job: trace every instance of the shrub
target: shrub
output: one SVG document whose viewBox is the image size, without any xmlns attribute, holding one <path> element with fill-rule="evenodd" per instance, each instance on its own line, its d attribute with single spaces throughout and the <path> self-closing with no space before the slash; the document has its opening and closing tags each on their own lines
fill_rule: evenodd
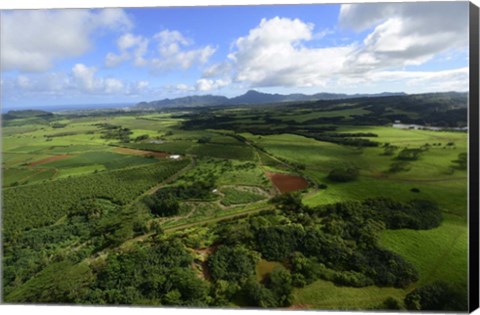
<svg viewBox="0 0 480 315">
<path fill-rule="evenodd" d="M 331 171 L 327 177 L 330 180 L 336 182 L 347 182 L 355 180 L 358 176 L 359 172 L 359 170 L 355 168 L 344 168 L 340 169 L 335 169 Z"/>
<path fill-rule="evenodd" d="M 453 160 L 452 162 L 456 164 L 455 167 L 456 168 L 461 170 L 465 170 L 467 169 L 468 161 L 468 157 L 467 153 L 460 153 L 458 156 L 457 160 Z"/>
<path fill-rule="evenodd" d="M 462 311 L 467 309 L 467 301 L 462 296 L 458 290 L 446 283 L 441 281 L 435 282 L 416 289 L 409 293 L 405 298 L 405 304 L 408 310 L 440 311 L 444 310 L 453 311 Z"/>
<path fill-rule="evenodd" d="M 397 159 L 400 160 L 409 161 L 413 161 L 417 160 L 422 152 L 422 150 L 417 148 L 410 149 L 406 148 L 405 148 L 398 154 Z"/>
<path fill-rule="evenodd" d="M 406 161 L 396 161 L 392 163 L 390 167 L 389 172 L 394 173 L 402 171 L 409 171 L 410 169 L 410 163 Z"/>
<path fill-rule="evenodd" d="M 342 272 L 337 272 L 335 273 L 333 281 L 335 284 L 348 286 L 355 287 L 363 287 L 368 286 L 373 284 L 373 280 L 361 273 L 353 271 L 344 271 Z"/>
<path fill-rule="evenodd" d="M 217 281 L 220 280 L 224 280 L 234 282 L 243 282 L 250 276 L 254 275 L 255 271 L 255 267 L 258 259 L 252 252 L 240 246 L 231 247 L 225 246 L 220 246 L 208 259 L 207 264 L 213 280 Z"/>
<path fill-rule="evenodd" d="M 295 250 L 298 244 L 299 239 L 303 238 L 304 232 L 302 227 L 297 225 L 293 225 L 291 226 L 284 226 L 260 228 L 257 233 L 257 245 L 264 258 L 268 260 L 274 260 L 272 261 L 282 260 Z"/>
<path fill-rule="evenodd" d="M 388 297 L 388 298 L 384 300 L 384 302 L 380 305 L 379 309 L 384 310 L 403 310 L 404 308 L 401 302 L 397 299 L 392 297 Z"/>
</svg>

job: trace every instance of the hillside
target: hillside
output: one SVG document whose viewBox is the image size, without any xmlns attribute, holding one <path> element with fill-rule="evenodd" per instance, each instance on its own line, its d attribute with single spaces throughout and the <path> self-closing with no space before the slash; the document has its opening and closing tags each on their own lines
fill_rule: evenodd
<svg viewBox="0 0 480 315">
<path fill-rule="evenodd" d="M 281 94 L 273 94 L 265 93 L 253 90 L 249 90 L 245 94 L 230 98 L 224 96 L 204 95 L 196 95 L 172 99 L 165 99 L 139 103 L 135 107 L 139 109 L 155 109 L 167 107 L 195 107 L 206 106 L 229 105 L 239 105 L 262 104 L 292 102 L 299 102 L 325 100 L 332 100 L 349 99 L 363 97 L 373 97 L 390 96 L 407 95 L 403 92 L 397 93 L 392 93 L 386 92 L 378 94 L 356 94 L 350 95 L 346 94 L 324 93 L 317 93 L 312 95 L 308 95 L 299 93 L 285 95 Z"/>
</svg>

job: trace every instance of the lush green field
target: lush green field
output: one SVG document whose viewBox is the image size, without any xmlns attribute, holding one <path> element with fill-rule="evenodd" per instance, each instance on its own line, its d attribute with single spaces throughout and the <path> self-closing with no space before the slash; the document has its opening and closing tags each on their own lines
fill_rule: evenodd
<svg viewBox="0 0 480 315">
<path fill-rule="evenodd" d="M 145 150 L 150 151 L 167 152 L 173 154 L 186 154 L 191 146 L 193 145 L 192 141 L 186 141 L 188 140 L 183 141 L 179 140 L 174 142 L 167 142 L 158 144 L 152 143 L 144 143 L 122 144 L 123 146 L 135 149 Z"/>
<path fill-rule="evenodd" d="M 444 223 L 439 227 L 431 230 L 423 231 L 401 230 L 388 230 L 382 235 L 381 242 L 382 245 L 400 254 L 417 266 L 420 272 L 420 279 L 417 285 L 421 285 L 438 280 L 446 281 L 460 288 L 466 293 L 468 276 L 467 271 L 467 265 L 468 241 L 467 237 L 468 229 L 466 228 L 465 221 L 456 216 L 448 215 L 445 219 Z"/>
<path fill-rule="evenodd" d="M 187 165 L 189 161 L 168 161 L 146 166 L 114 171 L 53 181 L 49 183 L 30 185 L 4 189 L 3 194 L 3 206 L 5 210 L 3 217 L 5 235 L 8 240 L 12 233 L 52 224 L 66 214 L 70 207 L 82 199 L 95 198 L 104 198 L 119 204 L 125 204 L 131 201 L 137 196 L 153 186 L 171 176 Z"/>
<path fill-rule="evenodd" d="M 250 190 L 227 187 L 221 189 L 221 193 L 225 196 L 222 199 L 222 204 L 228 206 L 238 204 L 242 204 L 255 202 L 260 200 L 265 199 L 265 195 L 259 194 L 258 191 L 256 192 Z"/>
<path fill-rule="evenodd" d="M 417 288 L 442 280 L 453 285 L 455 292 L 467 296 L 467 172 L 461 159 L 467 151 L 467 133 L 449 130 L 436 131 L 394 128 L 391 124 L 396 114 L 411 119 L 426 119 L 424 110 L 392 101 L 383 105 L 368 99 L 364 101 L 256 106 L 143 112 L 68 114 L 10 119 L 2 127 L 3 216 L 5 283 L 9 302 L 84 302 L 150 305 L 292 307 L 299 309 L 380 309 L 387 298 L 393 298 L 404 308 L 404 297 Z M 410 228 L 395 229 L 378 217 L 369 217 L 359 200 L 388 198 L 405 206 L 415 199 L 431 202 L 444 218 L 439 226 L 423 230 L 400 215 Z M 297 195 L 280 197 L 268 177 L 272 173 L 286 173 L 306 178 L 309 187 Z M 402 266 L 409 277 L 405 287 L 394 281 L 403 270 L 392 267 L 393 262 Z M 330 175 L 339 170 L 354 170 L 355 176 L 345 181 Z M 135 260 L 146 258 L 142 277 L 135 277 Z M 171 277 L 181 283 L 173 291 L 165 281 Z M 374 261 L 375 255 L 393 255 L 390 261 Z M 181 270 L 169 262 L 169 257 L 187 269 Z M 159 192 L 158 204 L 148 203 Z M 157 247 L 167 251 L 153 254 Z M 258 298 L 244 292 L 256 292 Z"/>
<path fill-rule="evenodd" d="M 406 292 L 406 290 L 394 288 L 385 288 L 374 286 L 362 288 L 356 288 L 336 285 L 331 282 L 323 280 L 319 280 L 301 289 L 296 289 L 293 294 L 294 296 L 294 303 L 299 307 L 309 309 L 346 310 L 365 310 L 378 308 L 386 298 L 391 297 L 402 299 Z"/>
<path fill-rule="evenodd" d="M 251 149 L 247 146 L 241 145 L 232 145 L 226 144 L 230 147 L 226 150 L 226 146 L 212 143 L 206 143 L 208 144 L 194 145 L 189 151 L 191 154 L 204 157 L 210 157 L 222 159 L 248 160 L 253 160 L 253 153 Z"/>
</svg>

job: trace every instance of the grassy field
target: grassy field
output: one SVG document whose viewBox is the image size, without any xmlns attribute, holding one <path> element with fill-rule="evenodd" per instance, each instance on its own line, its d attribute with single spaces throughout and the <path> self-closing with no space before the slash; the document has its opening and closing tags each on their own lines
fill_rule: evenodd
<svg viewBox="0 0 480 315">
<path fill-rule="evenodd" d="M 466 223 L 467 207 L 467 175 L 465 171 L 456 170 L 452 173 L 446 173 L 460 152 L 466 152 L 466 139 L 465 134 L 454 132 L 439 132 L 412 130 L 399 130 L 382 127 L 344 129 L 349 132 L 372 132 L 378 134 L 378 141 L 390 143 L 397 146 L 418 147 L 426 143 L 441 143 L 441 146 L 432 147 L 417 160 L 412 162 L 412 168 L 407 172 L 392 173 L 385 172 L 394 158 L 382 155 L 382 148 L 368 148 L 359 153 L 352 150 L 341 155 L 341 160 L 330 159 L 318 166 L 312 164 L 314 157 L 308 160 L 302 156 L 299 160 L 307 163 L 307 172 L 312 178 L 329 186 L 326 190 L 312 191 L 304 196 L 304 202 L 311 206 L 342 201 L 346 199 L 359 200 L 369 198 L 385 196 L 404 201 L 418 198 L 432 200 L 438 203 L 444 213 L 445 219 L 439 228 L 424 231 L 406 230 L 386 230 L 382 235 L 380 244 L 404 257 L 418 268 L 420 275 L 420 281 L 406 290 L 371 287 L 358 289 L 343 287 L 337 287 L 330 283 L 320 280 L 309 286 L 295 291 L 295 303 L 305 305 L 309 308 L 336 309 L 363 309 L 378 306 L 386 298 L 391 296 L 400 300 L 415 287 L 441 280 L 454 284 L 465 294 L 467 279 L 467 227 Z M 355 181 L 346 183 L 333 183 L 326 178 L 329 170 L 327 166 L 334 167 L 335 164 L 353 165 L 360 168 L 360 178 Z M 274 154 L 294 159 L 295 157 L 282 150 L 278 146 L 266 145 Z M 331 155 L 337 148 L 328 149 L 328 145 L 324 145 L 323 157 Z M 448 142 L 455 142 L 455 148 L 448 148 Z M 420 192 L 412 192 L 411 188 L 417 188 Z M 301 145 L 296 145 L 296 150 L 302 150 Z M 315 150 L 311 147 L 304 150 L 308 152 Z"/>
<path fill-rule="evenodd" d="M 305 205 L 312 207 L 351 200 L 385 197 L 404 202 L 414 199 L 427 199 L 437 203 L 445 218 L 439 227 L 429 230 L 385 230 L 380 233 L 379 245 L 398 254 L 415 266 L 420 276 L 419 281 L 404 289 L 370 286 L 359 288 L 335 285 L 332 281 L 319 280 L 293 291 L 293 306 L 297 308 L 318 309 L 375 309 L 389 296 L 402 301 L 406 294 L 418 287 L 441 279 L 452 284 L 460 291 L 466 294 L 467 274 L 467 171 L 453 162 L 467 151 L 467 134 L 463 132 L 396 129 L 386 124 L 366 126 L 355 124 L 356 119 L 371 116 L 373 112 L 367 106 L 345 103 L 333 108 L 278 106 L 273 107 L 212 109 L 209 113 L 191 110 L 156 112 L 60 116 L 50 120 L 37 118 L 13 120 L 2 127 L 3 229 L 14 247 L 26 252 L 27 245 L 14 243 L 41 233 L 49 234 L 50 227 L 71 224 L 68 214 L 72 206 L 85 199 L 98 198 L 108 200 L 129 213 L 142 214 L 132 233 L 134 237 L 76 263 L 61 259 L 75 252 L 79 244 L 71 243 L 58 245 L 58 251 L 34 261 L 18 260 L 31 277 L 19 275 L 7 300 L 18 302 L 33 300 L 40 302 L 49 298 L 43 290 L 60 294 L 71 291 L 76 282 L 81 286 L 93 279 L 89 263 L 96 264 L 111 253 L 126 249 L 135 250 L 135 243 L 148 242 L 156 236 L 155 225 L 167 235 L 181 237 L 194 252 L 201 245 L 211 245 L 215 239 L 213 228 L 220 222 L 252 216 L 274 207 L 268 200 L 278 194 L 266 174 L 270 172 L 286 173 L 305 178 L 310 183 L 300 196 Z M 198 186 L 204 183 L 210 184 L 205 198 L 179 198 L 179 212 L 172 216 L 155 217 L 141 200 L 161 188 Z M 377 146 L 342 145 L 337 143 L 315 140 L 315 136 L 322 132 L 349 135 L 377 142 Z M 330 171 L 340 168 L 356 168 L 359 177 L 349 182 L 335 182 L 329 178 Z M 219 119 L 219 126 L 213 124 L 198 130 L 181 127 L 191 113 L 193 118 Z M 261 259 L 254 269 L 259 282 L 281 263 Z M 403 149 L 419 149 L 417 158 L 405 162 L 403 170 L 393 170 Z M 421 117 L 418 113 L 387 106 L 387 113 Z M 341 121 L 334 131 L 307 131 L 333 127 L 330 123 L 319 124 L 320 119 Z M 75 283 L 69 284 L 62 280 L 57 270 L 65 272 Z M 144 154 L 119 148 L 159 152 L 155 157 Z M 170 160 L 172 154 L 181 155 L 179 162 Z M 192 231 L 191 240 L 184 234 Z M 367 138 L 359 133 L 375 135 Z"/>
<path fill-rule="evenodd" d="M 467 258 L 468 248 L 467 235 L 468 231 L 463 218 L 461 219 L 456 216 L 448 215 L 440 227 L 430 230 L 424 231 L 402 230 L 388 230 L 383 233 L 380 244 L 398 253 L 416 265 L 420 273 L 420 279 L 417 285 L 421 285 L 438 280 L 446 281 L 460 288 L 465 292 L 467 291 Z"/>
<path fill-rule="evenodd" d="M 243 204 L 250 203 L 258 201 L 265 199 L 265 195 L 260 194 L 251 190 L 245 189 L 241 189 L 229 187 L 225 187 L 219 191 L 224 195 L 222 199 L 221 203 L 227 206 L 238 204 Z"/>
<path fill-rule="evenodd" d="M 389 288 L 384 288 L 373 286 L 362 288 L 357 288 L 337 286 L 330 281 L 319 280 L 303 288 L 294 290 L 294 305 L 298 308 L 314 309 L 333 310 L 364 310 L 373 309 L 379 306 L 386 298 L 393 297 L 401 300 L 407 292 L 403 289 Z"/>
</svg>

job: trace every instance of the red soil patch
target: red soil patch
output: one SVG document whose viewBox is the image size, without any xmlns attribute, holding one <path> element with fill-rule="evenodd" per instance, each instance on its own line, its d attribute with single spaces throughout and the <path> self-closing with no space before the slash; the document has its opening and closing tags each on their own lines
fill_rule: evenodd
<svg viewBox="0 0 480 315">
<path fill-rule="evenodd" d="M 144 157 L 151 156 L 158 158 L 164 158 L 168 156 L 168 154 L 163 152 L 159 152 L 142 150 L 133 149 L 120 147 L 118 147 L 114 149 L 115 152 L 123 154 L 135 155 Z"/>
<path fill-rule="evenodd" d="M 60 154 L 62 155 L 57 155 L 43 159 L 30 163 L 29 166 L 32 167 L 43 164 L 49 163 L 54 161 L 61 160 L 72 156 L 74 155 L 68 154 Z"/>
<path fill-rule="evenodd" d="M 308 182 L 302 177 L 293 175 L 277 173 L 267 173 L 267 175 L 273 184 L 281 193 L 290 192 L 303 189 L 308 187 Z"/>
</svg>

